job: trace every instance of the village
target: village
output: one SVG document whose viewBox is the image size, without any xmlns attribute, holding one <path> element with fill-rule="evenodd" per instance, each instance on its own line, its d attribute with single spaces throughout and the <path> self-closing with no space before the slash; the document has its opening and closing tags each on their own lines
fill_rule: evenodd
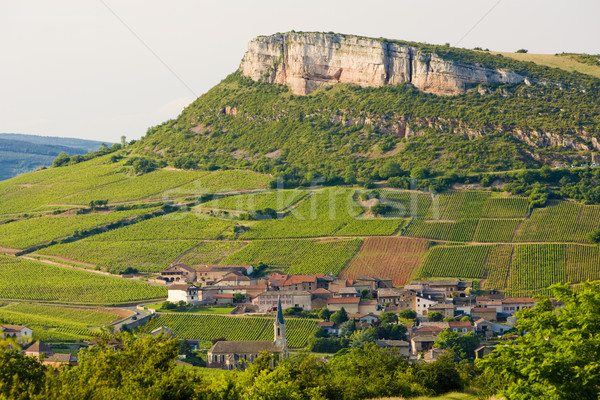
<svg viewBox="0 0 600 400">
<path fill-rule="evenodd" d="M 206 354 L 206 367 L 224 369 L 243 369 L 263 352 L 279 357 L 286 357 L 296 349 L 287 348 L 285 316 L 294 316 L 319 311 L 321 321 L 316 323 L 319 337 L 340 338 L 368 328 L 394 324 L 402 326 L 400 337 L 373 340 L 376 346 L 395 349 L 413 362 L 431 362 L 444 354 L 447 350 L 435 345 L 443 332 L 450 332 L 459 338 L 468 334 L 476 338 L 478 345 L 467 358 L 480 358 L 491 353 L 502 336 L 509 335 L 509 340 L 518 339 L 517 335 L 510 336 L 517 319 L 514 315 L 520 310 L 533 308 L 537 302 L 531 297 L 508 297 L 495 290 L 483 294 L 473 288 L 473 281 L 457 279 L 411 281 L 402 287 L 394 287 L 391 278 L 357 277 L 353 279 L 341 279 L 331 275 L 291 275 L 276 271 L 259 274 L 252 265 L 202 265 L 195 268 L 181 263 L 174 263 L 160 273 L 158 279 L 167 285 L 168 297 L 161 307 L 190 307 L 202 312 L 203 307 L 218 306 L 233 306 L 230 315 L 274 315 L 274 341 L 228 341 L 218 337 Z M 24 354 L 41 358 L 44 364 L 56 366 L 77 364 L 76 356 L 69 354 L 55 354 L 49 346 L 40 340 L 34 341 L 31 329 L 26 326 L 3 325 L 0 338 L 12 338 L 22 346 Z M 157 311 L 138 305 L 138 309 L 151 311 L 140 320 L 134 315 L 122 324 L 121 330 L 128 330 L 144 325 Z M 177 333 L 168 327 L 162 326 L 150 331 L 153 336 L 164 335 L 175 337 Z M 109 345 L 116 349 L 123 344 L 113 339 Z M 102 340 L 95 339 L 84 345 L 91 346 Z M 345 322 L 351 322 L 351 330 L 343 328 Z M 198 341 L 190 340 L 191 345 L 197 349 Z"/>
<path fill-rule="evenodd" d="M 253 265 L 204 265 L 194 268 L 184 264 L 173 264 L 160 273 L 160 278 L 168 284 L 168 302 L 201 307 L 207 305 L 230 304 L 236 306 L 232 313 L 253 315 L 262 314 L 293 315 L 297 313 L 327 309 L 328 314 L 343 312 L 358 330 L 379 325 L 384 321 L 399 324 L 407 322 L 406 340 L 376 340 L 376 344 L 381 347 L 397 348 L 399 352 L 413 360 L 433 361 L 446 350 L 434 347 L 441 333 L 446 330 L 462 336 L 469 333 L 477 335 L 482 344 L 468 357 L 479 358 L 491 353 L 498 338 L 512 330 L 516 321 L 515 314 L 520 310 L 533 308 L 537 302 L 531 297 L 506 297 L 498 291 L 477 295 L 472 281 L 457 279 L 413 281 L 403 287 L 394 287 L 391 279 L 371 277 L 357 277 L 351 280 L 323 274 L 311 275 L 289 275 L 275 270 L 257 278 Z M 241 342 L 224 350 L 224 345 L 214 345 L 209 354 L 220 350 L 220 362 L 207 362 L 208 367 L 231 369 L 242 367 L 245 360 L 250 360 L 254 349 L 261 347 L 255 342 Z M 342 332 L 342 324 L 331 320 L 325 320 L 317 324 L 322 334 L 337 338 Z"/>
</svg>

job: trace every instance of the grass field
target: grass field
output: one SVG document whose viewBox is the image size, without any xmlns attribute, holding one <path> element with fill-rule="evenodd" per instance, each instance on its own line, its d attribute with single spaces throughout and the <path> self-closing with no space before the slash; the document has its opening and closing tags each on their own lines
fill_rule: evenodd
<svg viewBox="0 0 600 400">
<path fill-rule="evenodd" d="M 99 329 L 125 316 L 116 312 L 103 309 L 92 309 L 21 303 L 10 303 L 0 308 L 0 321 L 6 324 L 19 324 L 29 326 L 33 331 L 34 340 L 40 339 L 46 341 L 64 341 L 83 340 L 104 335 Z"/>
<path fill-rule="evenodd" d="M 274 319 L 263 317 L 245 317 L 214 315 L 180 314 L 160 314 L 147 324 L 146 329 L 150 330 L 156 327 L 165 326 L 176 331 L 176 338 L 206 341 L 223 337 L 229 340 L 261 340 L 272 341 L 274 336 L 273 323 Z M 311 319 L 285 318 L 288 346 L 294 348 L 304 347 L 312 334 L 316 329 L 317 320 Z"/>
<path fill-rule="evenodd" d="M 321 241 L 305 240 L 281 240 L 255 241 L 224 259 L 221 264 L 256 264 L 263 262 L 275 269 L 279 269 L 291 274 L 305 274 L 330 273 L 337 275 L 357 252 L 362 242 L 359 238 L 350 240 Z"/>
<path fill-rule="evenodd" d="M 350 262 L 340 275 L 343 279 L 354 279 L 359 276 L 384 277 L 392 279 L 395 286 L 402 285 L 408 283 L 413 274 L 414 270 L 420 266 L 424 254 L 427 250 L 429 246 L 429 242 L 425 240 L 404 238 L 366 238 L 355 257 Z"/>
<path fill-rule="evenodd" d="M 536 63 L 536 64 L 565 70 L 569 72 L 574 72 L 574 71 L 600 78 L 600 67 L 585 63 L 578 62 L 569 56 L 565 55 L 540 54 L 520 53 L 498 52 L 492 52 L 492 54 L 501 54 L 502 56 L 512 58 L 521 61 L 527 61 Z"/>
<path fill-rule="evenodd" d="M 167 294 L 166 288 L 161 286 L 155 286 L 139 281 L 101 275 L 95 273 L 28 260 L 5 256 L 0 256 L 0 299 L 7 300 L 20 300 L 54 302 L 73 304 L 114 304 L 135 302 L 149 299 L 166 298 Z"/>
</svg>

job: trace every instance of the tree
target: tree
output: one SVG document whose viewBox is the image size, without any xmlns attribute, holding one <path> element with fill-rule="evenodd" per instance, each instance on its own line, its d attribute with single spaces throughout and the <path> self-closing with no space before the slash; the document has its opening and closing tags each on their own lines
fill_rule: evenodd
<svg viewBox="0 0 600 400">
<path fill-rule="evenodd" d="M 372 299 L 372 295 L 370 290 L 366 288 L 361 290 L 361 299 L 370 300 Z"/>
<path fill-rule="evenodd" d="M 398 321 L 398 314 L 391 312 L 382 312 L 379 316 L 379 320 L 383 323 L 397 323 Z"/>
<path fill-rule="evenodd" d="M 348 321 L 348 316 L 346 311 L 343 307 L 338 311 L 333 313 L 330 318 L 330 321 L 339 324 L 341 324 L 347 321 Z"/>
<path fill-rule="evenodd" d="M 244 294 L 240 293 L 235 293 L 233 299 L 234 303 L 242 303 L 246 301 L 246 297 Z"/>
<path fill-rule="evenodd" d="M 439 322 L 443 320 L 443 316 L 440 312 L 436 311 L 430 311 L 428 314 L 428 321 L 435 322 Z"/>
<path fill-rule="evenodd" d="M 371 212 L 375 215 L 382 215 L 387 213 L 393 210 L 393 209 L 390 205 L 383 203 L 375 203 L 370 209 Z"/>
<path fill-rule="evenodd" d="M 379 339 L 375 328 L 371 327 L 369 328 L 363 329 L 354 333 L 351 338 L 351 347 L 356 348 L 363 348 L 365 344 L 369 343 L 373 343 Z"/>
<path fill-rule="evenodd" d="M 438 338 L 434 344 L 434 347 L 445 349 L 451 349 L 458 360 L 465 359 L 474 359 L 474 351 L 480 344 L 480 339 L 473 331 L 462 335 L 447 329 L 439 333 Z"/>
<path fill-rule="evenodd" d="M 586 283 L 575 293 L 568 285 L 555 285 L 551 287 L 552 295 L 555 299 L 564 302 L 563 308 L 555 309 L 549 299 L 543 297 L 533 309 L 520 311 L 516 327 L 520 332 L 527 332 L 516 341 L 502 344 L 489 356 L 478 361 L 478 366 L 484 369 L 484 385 L 499 394 L 511 399 L 541 398 L 546 399 L 597 399 L 600 393 L 600 305 L 600 282 Z"/>
<path fill-rule="evenodd" d="M 402 172 L 402 170 L 399 164 L 392 160 L 388 160 L 379 170 L 379 174 L 382 179 L 386 179 L 392 177 L 400 175 Z"/>
<path fill-rule="evenodd" d="M 526 49 L 520 49 L 515 52 L 517 53 L 528 53 L 528 50 Z"/>
<path fill-rule="evenodd" d="M 52 166 L 55 167 L 59 167 L 68 164 L 70 160 L 70 156 L 65 152 L 61 152 L 53 162 Z"/>
<path fill-rule="evenodd" d="M 406 308 L 399 313 L 399 317 L 405 319 L 415 319 L 417 316 L 417 312 L 409 308 Z"/>
<path fill-rule="evenodd" d="M 596 230 L 596 231 L 591 232 L 587 235 L 587 239 L 589 242 L 600 246 L 600 230 Z"/>
<path fill-rule="evenodd" d="M 329 321 L 330 316 L 334 313 L 325 307 L 323 307 L 318 313 L 319 318 L 320 318 L 326 321 Z"/>
<path fill-rule="evenodd" d="M 340 330 L 339 336 L 344 337 L 350 337 L 356 330 L 356 324 L 354 320 L 350 320 L 345 322 L 341 325 Z"/>
</svg>

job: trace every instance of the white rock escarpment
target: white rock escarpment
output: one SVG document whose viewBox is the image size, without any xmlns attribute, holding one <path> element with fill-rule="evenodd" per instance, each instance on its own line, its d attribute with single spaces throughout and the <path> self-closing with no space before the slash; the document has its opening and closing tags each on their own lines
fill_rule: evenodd
<svg viewBox="0 0 600 400">
<path fill-rule="evenodd" d="M 408 82 L 424 92 L 449 95 L 462 93 L 470 87 L 482 83 L 521 83 L 526 78 L 512 71 L 494 69 L 472 64 L 466 64 L 443 60 L 435 54 L 425 53 L 418 48 L 381 40 L 335 34 L 315 33 L 298 33 L 292 32 L 258 37 L 251 41 L 239 68 L 242 74 L 255 80 L 288 85 L 294 94 L 304 95 L 309 94 L 322 87 L 337 83 L 351 83 L 366 87 L 376 87 Z"/>
</svg>

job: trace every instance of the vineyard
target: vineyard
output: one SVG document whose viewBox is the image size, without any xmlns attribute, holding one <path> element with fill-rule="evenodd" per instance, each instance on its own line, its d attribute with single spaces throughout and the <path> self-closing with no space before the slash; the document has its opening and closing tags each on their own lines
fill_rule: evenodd
<svg viewBox="0 0 600 400">
<path fill-rule="evenodd" d="M 6 256 L 0 256 L 0 299 L 7 300 L 23 300 L 80 304 L 114 304 L 136 302 L 151 299 L 167 298 L 167 291 L 165 287 L 151 285 L 143 282 L 102 275 L 90 272 L 33 261 Z"/>
<path fill-rule="evenodd" d="M 177 338 L 205 341 L 223 337 L 230 341 L 246 341 L 261 340 L 272 341 L 274 337 L 273 324 L 274 318 L 258 317 L 237 317 L 217 315 L 177 314 L 159 314 L 146 325 L 148 331 L 158 327 L 165 326 L 175 331 Z M 285 318 L 288 346 L 292 348 L 304 347 L 311 336 L 316 330 L 316 319 Z"/>
<path fill-rule="evenodd" d="M 456 246 L 437 246 L 430 249 L 417 273 L 418 277 L 455 277 L 479 279 L 485 279 L 483 288 L 505 290 L 508 296 L 525 296 L 549 293 L 547 288 L 554 283 L 579 283 L 584 281 L 600 279 L 600 252 L 597 247 L 571 244 L 541 244 Z"/>
<path fill-rule="evenodd" d="M 456 277 L 482 279 L 485 275 L 485 265 L 491 246 L 452 246 L 448 247 L 436 246 L 429 250 L 418 273 L 419 277 Z"/>
<path fill-rule="evenodd" d="M 347 236 L 391 236 L 408 222 L 406 219 L 374 218 L 366 219 L 360 219 L 356 218 L 349 221 L 342 227 L 334 233 L 334 235 Z"/>
<path fill-rule="evenodd" d="M 291 274 L 307 274 L 330 273 L 337 275 L 357 252 L 362 242 L 359 238 L 351 240 L 320 241 L 304 240 L 285 240 L 255 241 L 224 259 L 221 264 L 256 264 L 263 262 L 273 268 L 282 270 Z"/>
<path fill-rule="evenodd" d="M 413 192 L 403 191 L 382 190 L 378 192 L 380 201 L 391 206 L 393 210 L 387 214 L 397 217 L 424 217 L 427 213 L 432 200 L 428 194 L 412 191 Z"/>
<path fill-rule="evenodd" d="M 566 202 L 557 202 L 547 207 L 535 209 L 529 219 L 525 220 L 516 235 L 515 242 L 543 242 L 554 241 L 565 242 L 572 241 L 577 224 L 578 218 L 582 208 L 581 204 Z"/>
<path fill-rule="evenodd" d="M 148 272 L 158 272 L 164 269 L 180 255 L 198 245 L 198 241 L 185 240 L 177 241 L 159 241 L 155 240 L 143 241 L 99 241 L 91 238 L 66 244 L 55 245 L 44 249 L 34 254 L 56 256 L 91 264 L 99 266 L 103 269 L 115 272 L 119 272 L 131 267 Z"/>
<path fill-rule="evenodd" d="M 261 174 L 256 172 L 239 170 L 225 170 L 223 171 L 215 171 L 209 174 L 202 175 L 200 178 L 180 187 L 164 192 L 163 196 L 170 197 L 198 196 L 209 193 L 216 193 L 233 192 L 241 190 L 263 189 L 267 187 L 272 179 L 270 176 Z"/>
<path fill-rule="evenodd" d="M 497 219 L 501 218 L 516 219 L 521 219 L 527 216 L 529 209 L 528 199 L 521 197 L 505 197 L 501 198 L 488 198 L 485 203 L 481 215 L 482 218 L 488 218 Z"/>
<path fill-rule="evenodd" d="M 95 239 L 99 241 L 126 241 L 149 240 L 194 240 L 217 239 L 221 233 L 228 229 L 233 225 L 233 221 L 215 218 L 199 212 L 179 212 L 143 221 L 139 223 L 115 230 L 96 236 Z"/>
<path fill-rule="evenodd" d="M 263 192 L 238 195 L 233 195 L 213 200 L 202 204 L 200 208 L 210 208 L 230 210 L 249 211 L 263 210 L 269 208 L 277 211 L 281 211 L 301 201 L 309 192 L 301 190 L 278 190 L 276 191 Z"/>
<path fill-rule="evenodd" d="M 0 308 L 0 321 L 5 324 L 25 325 L 32 329 L 34 338 L 46 341 L 62 341 L 85 340 L 103 335 L 99 328 L 105 326 L 118 319 L 119 315 L 106 310 L 77 308 L 21 303 L 11 303 Z"/>
<path fill-rule="evenodd" d="M 429 242 L 425 240 L 402 238 L 366 238 L 355 257 L 351 260 L 347 268 L 343 270 L 340 276 L 345 279 L 354 279 L 359 276 L 386 277 L 392 279 L 395 286 L 408 283 L 412 276 L 415 269 L 418 268 L 429 245 Z"/>
<path fill-rule="evenodd" d="M 507 219 L 481 219 L 479 221 L 473 237 L 473 242 L 498 242 L 502 243 L 507 242 L 511 242 L 516 230 L 521 222 L 521 220 Z"/>
<path fill-rule="evenodd" d="M 150 212 L 152 210 L 142 209 L 136 210 L 118 211 L 107 213 L 93 213 L 82 215 L 64 215 L 48 216 L 26 219 L 5 224 L 0 225 L 0 246 L 20 249 L 24 249 L 37 244 L 72 235 L 77 231 L 81 231 L 115 222 Z"/>
<path fill-rule="evenodd" d="M 241 239 L 266 239 L 289 238 L 301 238 L 329 236 L 359 215 L 363 212 L 363 208 L 354 201 L 354 190 L 333 188 L 310 192 L 299 206 L 282 219 L 261 221 L 253 225 L 249 231 L 242 235 Z"/>
<path fill-rule="evenodd" d="M 242 248 L 248 243 L 244 242 L 224 241 L 215 241 L 213 242 L 207 241 L 189 250 L 178 259 L 178 262 L 189 265 L 217 264 L 229 255 Z"/>
</svg>

